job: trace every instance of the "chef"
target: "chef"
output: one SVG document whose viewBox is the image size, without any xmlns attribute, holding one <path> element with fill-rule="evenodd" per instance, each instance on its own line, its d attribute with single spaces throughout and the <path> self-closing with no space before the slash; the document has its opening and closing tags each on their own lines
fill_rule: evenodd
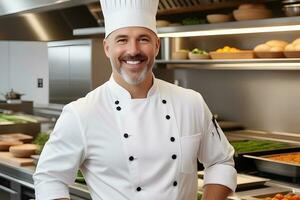
<svg viewBox="0 0 300 200">
<path fill-rule="evenodd" d="M 37 200 L 60 199 L 70 199 L 68 185 L 73 184 L 78 170 L 82 171 L 93 200 L 195 200 L 197 195 L 197 158 L 204 166 L 204 200 L 223 200 L 236 188 L 236 172 L 233 159 L 234 150 L 227 140 L 200 94 L 190 89 L 185 89 L 155 78 L 152 72 L 154 61 L 158 53 L 160 44 L 157 34 L 155 17 L 158 5 L 158 0 L 101 0 L 101 5 L 105 20 L 105 29 L 104 50 L 112 65 L 112 74 L 110 80 L 89 93 L 84 97 L 65 106 L 41 155 L 34 177 L 36 196 Z"/>
</svg>

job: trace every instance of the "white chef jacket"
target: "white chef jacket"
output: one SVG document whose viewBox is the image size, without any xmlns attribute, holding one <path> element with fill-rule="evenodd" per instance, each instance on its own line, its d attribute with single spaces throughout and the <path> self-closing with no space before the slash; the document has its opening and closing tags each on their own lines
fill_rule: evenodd
<svg viewBox="0 0 300 200">
<path fill-rule="evenodd" d="M 234 191 L 236 186 L 236 172 L 233 159 L 234 150 L 219 127 L 216 128 L 212 120 L 212 115 L 200 94 L 192 90 L 182 88 L 155 78 L 146 98 L 140 99 L 131 99 L 130 93 L 118 84 L 112 78 L 107 82 L 82 98 L 65 106 L 41 155 L 34 177 L 36 196 L 37 200 L 45 200 L 65 197 L 69 199 L 68 185 L 74 182 L 79 167 L 83 173 L 88 187 L 93 200 L 195 200 L 197 191 L 197 157 L 205 168 L 204 184 L 222 184 Z"/>
</svg>

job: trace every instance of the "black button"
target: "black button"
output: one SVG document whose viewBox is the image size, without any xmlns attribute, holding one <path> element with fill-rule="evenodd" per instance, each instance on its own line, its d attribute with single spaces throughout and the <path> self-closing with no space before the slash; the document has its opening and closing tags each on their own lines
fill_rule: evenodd
<svg viewBox="0 0 300 200">
<path fill-rule="evenodd" d="M 129 136 L 126 132 L 124 135 L 125 138 L 128 138 Z"/>
<path fill-rule="evenodd" d="M 169 120 L 170 118 L 170 116 L 168 115 L 166 115 L 166 119 Z"/>
<path fill-rule="evenodd" d="M 118 99 L 117 101 L 116 99 L 115 104 L 118 105 L 119 103 Z"/>
<path fill-rule="evenodd" d="M 121 107 L 119 106 L 116 108 L 119 112 L 121 109 Z"/>
<path fill-rule="evenodd" d="M 132 157 L 131 155 L 129 158 L 130 161 L 133 161 L 134 159 L 133 155 Z"/>
<path fill-rule="evenodd" d="M 172 159 L 176 159 L 177 157 L 174 153 L 172 156 Z"/>
<path fill-rule="evenodd" d="M 138 192 L 141 191 L 142 188 L 141 187 L 137 187 L 136 189 Z"/>
<path fill-rule="evenodd" d="M 165 104 L 168 102 L 166 100 L 162 100 L 162 103 Z"/>
<path fill-rule="evenodd" d="M 175 140 L 174 136 L 173 138 L 172 136 L 170 139 L 171 142 L 174 142 Z"/>
<path fill-rule="evenodd" d="M 173 184 L 174 187 L 177 186 L 177 181 L 174 181 Z"/>
</svg>

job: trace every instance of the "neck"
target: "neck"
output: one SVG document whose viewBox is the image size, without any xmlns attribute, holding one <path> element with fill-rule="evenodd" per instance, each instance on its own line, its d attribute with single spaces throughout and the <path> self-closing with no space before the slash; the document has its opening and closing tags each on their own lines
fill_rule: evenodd
<svg viewBox="0 0 300 200">
<path fill-rule="evenodd" d="M 144 81 L 136 85 L 133 85 L 129 84 L 125 81 L 123 79 L 119 74 L 113 73 L 114 80 L 121 86 L 125 89 L 130 93 L 132 99 L 142 98 L 146 98 L 149 91 L 153 84 L 153 78 L 152 73 L 148 73 Z"/>
</svg>

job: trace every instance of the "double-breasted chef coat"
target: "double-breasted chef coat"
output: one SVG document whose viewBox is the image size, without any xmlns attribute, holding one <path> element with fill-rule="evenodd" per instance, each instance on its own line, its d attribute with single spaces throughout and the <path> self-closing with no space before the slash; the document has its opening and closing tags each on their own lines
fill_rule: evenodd
<svg viewBox="0 0 300 200">
<path fill-rule="evenodd" d="M 234 150 L 225 137 L 222 131 L 212 120 L 212 115 L 200 94 L 192 90 L 182 88 L 155 78 L 146 98 L 142 99 L 131 99 L 129 92 L 115 82 L 112 76 L 109 81 L 88 94 L 87 96 L 65 106 L 61 115 L 57 122 L 49 140 L 45 146 L 40 158 L 34 177 L 36 198 L 42 200 L 69 197 L 68 185 L 73 183 L 79 167 L 83 173 L 91 195 L 94 200 L 195 200 L 197 191 L 197 158 L 202 162 L 205 168 L 205 175 L 204 184 L 214 183 L 224 185 L 234 190 L 236 186 L 236 172 L 233 159 Z"/>
</svg>

